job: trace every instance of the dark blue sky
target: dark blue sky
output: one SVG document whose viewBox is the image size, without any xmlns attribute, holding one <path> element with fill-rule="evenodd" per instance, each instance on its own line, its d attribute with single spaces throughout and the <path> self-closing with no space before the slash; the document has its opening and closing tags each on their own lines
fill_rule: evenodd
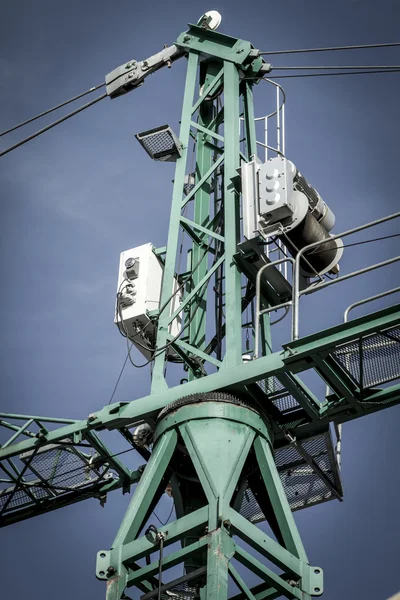
<svg viewBox="0 0 400 600">
<path fill-rule="evenodd" d="M 186 66 L 184 60 L 148 79 L 143 87 L 121 99 L 104 101 L 0 160 L 1 207 L 0 268 L 2 282 L 0 367 L 1 411 L 82 418 L 107 403 L 125 355 L 125 344 L 112 324 L 119 252 L 145 242 L 165 246 L 173 175 L 172 165 L 152 163 L 132 134 L 168 122 L 177 132 Z M 397 42 L 400 11 L 396 0 L 366 3 L 360 0 L 290 0 L 244 3 L 225 0 L 212 7 L 190 0 L 171 3 L 102 2 L 72 0 L 68 3 L 18 0 L 3 7 L 0 28 L 0 131 L 103 81 L 105 74 L 130 58 L 143 59 L 176 40 L 177 35 L 209 8 L 219 9 L 223 18 L 220 31 L 249 40 L 260 50 Z M 287 94 L 287 154 L 337 214 L 336 233 L 398 210 L 399 73 L 382 75 L 282 80 Z M 398 512 L 398 408 L 345 425 L 342 460 L 345 499 L 295 514 L 311 562 L 325 570 L 326 600 L 384 600 L 398 590 L 399 523 Z M 106 591 L 94 577 L 95 553 L 111 544 L 129 498 L 111 494 L 104 510 L 93 500 L 1 530 L 2 589 L 6 598 L 44 600 L 99 599 Z M 344 310 L 351 302 L 399 284 L 399 269 L 391 269 L 343 285 L 304 304 L 301 330 L 303 334 L 340 322 Z M 400 64 L 400 48 L 279 57 L 270 61 L 277 65 Z M 399 254 L 397 240 L 347 251 L 342 261 L 343 272 Z M 132 400 L 149 392 L 149 371 L 126 369 L 115 399 Z M 256 96 L 257 116 L 269 112 L 268 87 L 259 85 Z M 18 132 L 1 139 L 1 149 L 20 139 Z M 395 232 L 395 224 L 377 230 L 377 236 Z M 285 320 L 278 337 L 288 336 L 289 322 Z M 166 517 L 170 506 L 160 507 Z M 35 124 L 21 136 L 37 129 Z"/>
</svg>

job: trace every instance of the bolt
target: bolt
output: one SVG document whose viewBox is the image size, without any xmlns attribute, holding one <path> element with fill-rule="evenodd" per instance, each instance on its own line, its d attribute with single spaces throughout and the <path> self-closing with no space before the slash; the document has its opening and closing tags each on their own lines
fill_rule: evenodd
<svg viewBox="0 0 400 600">
<path fill-rule="evenodd" d="M 87 420 L 90 422 L 94 421 L 97 417 L 97 415 L 93 413 L 92 413 L 88 416 Z"/>
<path fill-rule="evenodd" d="M 114 575 L 116 573 L 116 569 L 114 567 L 110 566 L 107 569 L 107 575 L 110 576 Z"/>
<path fill-rule="evenodd" d="M 41 440 L 45 440 L 46 438 L 46 431 L 47 430 L 41 429 L 40 430 L 36 435 L 37 438 Z"/>
<path fill-rule="evenodd" d="M 227 528 L 228 528 L 232 525 L 231 524 L 230 520 L 225 520 L 224 522 L 223 520 L 223 525 Z"/>
<path fill-rule="evenodd" d="M 188 42 L 191 40 L 191 36 L 189 35 L 185 35 L 183 39 L 183 41 Z"/>
</svg>

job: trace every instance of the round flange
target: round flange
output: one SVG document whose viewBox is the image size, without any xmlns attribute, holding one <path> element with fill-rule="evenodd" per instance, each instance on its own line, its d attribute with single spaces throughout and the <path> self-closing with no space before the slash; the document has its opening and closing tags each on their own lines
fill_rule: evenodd
<svg viewBox="0 0 400 600">
<path fill-rule="evenodd" d="M 221 402 L 228 403 L 247 408 L 259 414 L 259 410 L 254 403 L 248 400 L 242 400 L 233 395 L 221 392 L 211 392 L 209 393 L 203 393 L 188 395 L 172 402 L 162 409 L 157 418 L 157 423 L 166 416 L 166 415 L 182 406 L 207 402 Z"/>
</svg>

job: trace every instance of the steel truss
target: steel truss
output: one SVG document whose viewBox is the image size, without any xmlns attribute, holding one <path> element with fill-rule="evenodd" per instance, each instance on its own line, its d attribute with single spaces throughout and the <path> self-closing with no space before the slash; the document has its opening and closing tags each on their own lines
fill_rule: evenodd
<svg viewBox="0 0 400 600">
<path fill-rule="evenodd" d="M 167 248 L 156 251 L 165 264 L 160 309 L 151 316 L 159 322 L 150 395 L 132 402 L 108 405 L 81 422 L 15 415 L 0 415 L 1 432 L 0 466 L 10 487 L 0 492 L 0 526 L 9 524 L 88 497 L 105 498 L 107 491 L 139 482 L 110 551 L 103 550 L 98 553 L 96 577 L 107 581 L 107 600 L 120 600 L 134 585 L 146 599 L 157 597 L 200 598 L 204 600 L 226 600 L 230 576 L 242 592 L 234 598 L 263 599 L 280 597 L 306 599 L 323 592 L 322 569 L 309 565 L 291 512 L 343 495 L 329 427 L 394 405 L 400 402 L 400 386 L 394 383 L 400 376 L 399 305 L 285 344 L 282 351 L 271 353 L 269 315 L 262 315 L 261 357 L 243 363 L 242 313 L 255 296 L 257 270 L 237 253 L 240 240 L 240 164 L 257 154 L 252 89 L 263 72 L 263 62 L 249 43 L 193 25 L 177 39 L 176 47 L 189 58 L 179 138 L 182 150 L 176 166 Z M 118 430 L 148 463 L 133 473 L 103 444 L 98 434 L 102 429 Z M 175 502 L 176 520 L 157 530 L 145 527 L 149 517 L 169 482 Z M 298 376 L 304 371 L 314 371 L 332 391 L 321 404 Z M 144 421 L 156 425 L 152 450 L 137 446 L 130 430 Z M 168 388 L 164 367 L 171 358 L 182 363 L 188 374 L 188 382 Z M 195 180 L 191 189 L 184 191 L 191 139 L 196 142 Z M 190 238 L 191 247 L 184 270 L 178 269 L 181 232 Z M 184 292 L 176 311 L 167 311 L 176 277 Z M 263 580 L 251 590 L 236 566 L 236 561 Z M 210 281 L 214 281 L 217 317 L 210 335 Z M 66 484 L 64 462 L 74 461 L 79 477 L 73 484 Z M 183 318 L 183 335 L 173 339 L 168 330 L 179 313 Z M 184 564 L 184 575 L 168 583 L 163 572 L 179 564 Z M 271 290 L 261 287 L 261 309 L 271 306 Z M 255 526 L 261 520 L 268 520 L 274 539 Z M 238 124 L 241 116 L 245 124 L 245 144 L 241 144 Z M 163 554 L 175 542 L 181 542 L 180 549 Z M 257 557 L 248 553 L 243 542 L 257 552 Z M 178 403 L 160 414 L 173 401 Z"/>
</svg>

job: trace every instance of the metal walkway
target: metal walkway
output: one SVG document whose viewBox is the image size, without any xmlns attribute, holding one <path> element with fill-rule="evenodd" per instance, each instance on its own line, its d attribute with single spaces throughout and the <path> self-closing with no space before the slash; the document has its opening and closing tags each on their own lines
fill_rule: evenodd
<svg viewBox="0 0 400 600">
<path fill-rule="evenodd" d="M 246 363 L 246 380 L 241 368 L 217 373 L 201 380 L 203 393 L 217 389 L 230 391 L 251 397 L 272 421 L 275 435 L 275 462 L 292 510 L 297 510 L 342 496 L 339 466 L 335 450 L 338 441 L 329 423 L 342 423 L 400 402 L 400 384 L 395 382 L 400 378 L 400 304 L 286 344 L 281 352 Z M 180 385 L 160 395 L 153 395 L 127 404 L 117 403 L 82 421 L 0 414 L 0 470 L 0 527 L 92 497 L 104 502 L 109 491 L 121 488 L 125 491 L 140 479 L 141 469 L 132 472 L 100 439 L 97 432 L 102 429 L 117 429 L 127 442 L 127 449 L 137 449 L 146 461 L 150 454 L 148 450 L 136 447 L 129 429 L 139 423 L 137 415 L 143 415 L 146 405 L 148 419 L 154 418 L 162 407 L 181 396 Z M 331 393 L 320 403 L 299 377 L 300 373 L 313 370 L 327 384 Z M 241 509 L 242 515 L 254 523 L 263 520 L 264 515 L 257 501 L 257 490 L 249 488 L 245 495 Z M 190 390 L 190 382 L 184 390 Z"/>
</svg>

